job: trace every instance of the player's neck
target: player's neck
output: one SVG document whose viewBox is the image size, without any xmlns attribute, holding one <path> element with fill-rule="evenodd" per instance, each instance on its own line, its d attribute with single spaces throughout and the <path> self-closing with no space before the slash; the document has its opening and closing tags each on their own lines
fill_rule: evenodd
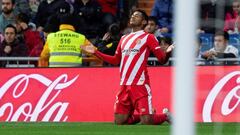
<svg viewBox="0 0 240 135">
<path fill-rule="evenodd" d="M 133 27 L 132 30 L 132 32 L 134 32 L 142 30 L 142 28 L 140 27 Z"/>
</svg>

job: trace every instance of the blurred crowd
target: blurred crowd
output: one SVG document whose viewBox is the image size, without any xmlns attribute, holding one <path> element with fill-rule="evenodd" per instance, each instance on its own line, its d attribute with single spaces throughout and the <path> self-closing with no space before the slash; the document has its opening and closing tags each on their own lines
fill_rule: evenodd
<svg viewBox="0 0 240 135">
<path fill-rule="evenodd" d="M 114 55 L 116 49 L 121 36 L 130 33 L 131 29 L 128 25 L 128 19 L 131 14 L 138 6 L 138 0 L 1 0 L 0 27 L 0 57 L 41 57 L 41 54 L 46 47 L 48 37 L 51 33 L 55 33 L 62 30 L 58 28 L 62 25 L 62 19 L 68 15 L 74 16 L 69 23 L 74 28 L 73 31 L 80 34 L 84 35 L 87 41 L 103 52 L 110 55 Z M 201 38 L 196 43 L 196 57 L 208 61 L 218 58 L 239 58 L 239 51 L 237 47 L 229 44 L 229 34 L 239 34 L 240 30 L 240 0 L 199 0 L 200 9 L 199 16 L 199 26 L 195 33 L 200 35 L 206 33 L 214 34 L 212 49 L 201 52 Z M 164 50 L 170 45 L 173 44 L 172 34 L 174 30 L 173 22 L 174 14 L 174 0 L 155 0 L 151 11 L 145 31 L 155 35 L 159 42 L 160 47 Z M 79 54 L 83 57 L 89 58 L 89 59 L 80 64 L 86 66 L 111 66 L 95 57 L 84 54 Z M 45 67 L 49 64 L 39 63 L 35 62 L 35 66 Z M 6 62 L 0 60 L 0 67 L 6 67 Z M 239 64 L 235 62 L 225 63 L 226 64 Z M 207 64 L 206 62 L 198 64 L 201 65 Z M 189 21 L 187 17 L 185 21 Z M 152 65 L 151 61 L 148 65 Z"/>
</svg>

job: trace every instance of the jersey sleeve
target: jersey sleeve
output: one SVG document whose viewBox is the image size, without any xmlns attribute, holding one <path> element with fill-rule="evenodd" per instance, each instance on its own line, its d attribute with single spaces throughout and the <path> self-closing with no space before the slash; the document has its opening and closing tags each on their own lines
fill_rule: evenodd
<svg viewBox="0 0 240 135">
<path fill-rule="evenodd" d="M 121 44 L 119 43 L 114 56 L 109 55 L 102 53 L 101 52 L 97 50 L 95 53 L 95 55 L 101 59 L 106 62 L 114 65 L 118 65 L 120 63 L 121 59 Z"/>
<path fill-rule="evenodd" d="M 148 39 L 148 46 L 153 53 L 157 58 L 158 60 L 161 64 L 165 64 L 168 60 L 171 54 L 172 53 L 166 53 L 160 48 L 159 43 L 155 36 L 153 34 L 149 34 L 147 41 Z"/>
</svg>

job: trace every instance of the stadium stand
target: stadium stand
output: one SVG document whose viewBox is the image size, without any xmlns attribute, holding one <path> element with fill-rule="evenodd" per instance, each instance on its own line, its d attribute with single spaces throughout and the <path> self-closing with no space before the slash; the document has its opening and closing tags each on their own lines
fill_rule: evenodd
<svg viewBox="0 0 240 135">
<path fill-rule="evenodd" d="M 154 4 L 154 0 L 138 0 L 138 4 L 137 7 L 143 10 L 149 15 L 150 15 L 152 8 Z"/>
<path fill-rule="evenodd" d="M 237 48 L 238 48 L 239 52 L 240 50 L 240 34 L 231 34 L 229 39 L 229 43 Z"/>
<path fill-rule="evenodd" d="M 211 34 L 200 34 L 200 37 L 202 41 L 202 42 L 201 46 L 202 44 L 201 51 L 199 52 L 203 52 L 207 50 L 208 50 L 213 47 L 213 39 L 214 41 L 213 36 L 215 35 Z M 229 39 L 229 44 L 234 46 L 240 50 L 240 34 L 230 34 Z"/>
<path fill-rule="evenodd" d="M 201 52 L 203 52 L 210 49 L 211 47 L 212 49 L 213 43 L 213 35 L 211 34 L 200 34 L 200 38 L 202 42 L 201 47 L 200 53 Z"/>
</svg>

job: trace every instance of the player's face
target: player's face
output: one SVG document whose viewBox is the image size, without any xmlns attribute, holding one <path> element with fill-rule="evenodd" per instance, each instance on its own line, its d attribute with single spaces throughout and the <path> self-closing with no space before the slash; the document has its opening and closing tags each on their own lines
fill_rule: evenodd
<svg viewBox="0 0 240 135">
<path fill-rule="evenodd" d="M 13 10 L 14 6 L 12 2 L 12 0 L 2 0 L 2 12 L 6 14 L 10 14 Z"/>
<path fill-rule="evenodd" d="M 217 52 L 223 52 L 225 50 L 227 43 L 227 42 L 224 38 L 224 36 L 222 36 L 218 35 L 220 36 L 215 36 L 214 39 L 214 47 Z"/>
<path fill-rule="evenodd" d="M 144 20 L 145 22 L 146 24 L 146 19 L 145 21 L 144 19 L 141 12 L 135 11 L 132 15 L 130 19 L 130 26 L 135 27 L 140 27 L 144 25 Z"/>
</svg>

